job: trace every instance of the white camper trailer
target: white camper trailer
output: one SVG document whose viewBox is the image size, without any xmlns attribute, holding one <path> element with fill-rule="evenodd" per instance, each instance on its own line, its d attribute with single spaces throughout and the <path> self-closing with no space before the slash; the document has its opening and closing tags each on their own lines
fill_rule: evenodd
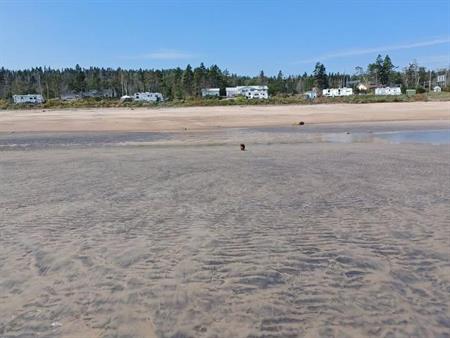
<svg viewBox="0 0 450 338">
<path fill-rule="evenodd" d="M 38 94 L 28 94 L 24 95 L 13 95 L 13 100 L 15 104 L 24 104 L 28 103 L 35 104 L 39 104 L 44 102 L 44 99 L 42 95 Z"/>
<path fill-rule="evenodd" d="M 266 86 L 247 86 L 240 89 L 240 90 L 243 96 L 247 97 L 249 99 L 268 99 L 268 87 Z"/>
<path fill-rule="evenodd" d="M 220 95 L 220 88 L 203 88 L 201 91 L 202 97 L 219 97 Z"/>
<path fill-rule="evenodd" d="M 154 102 L 158 102 L 163 101 L 163 96 L 161 93 L 143 92 L 138 92 L 133 95 L 133 100 L 135 101 Z"/>
<path fill-rule="evenodd" d="M 351 88 L 344 87 L 342 88 L 335 88 L 323 89 L 323 96 L 332 97 L 336 97 L 349 96 L 353 95 L 353 89 Z"/>
<path fill-rule="evenodd" d="M 229 97 L 235 97 L 241 95 L 249 99 L 268 99 L 269 95 L 268 94 L 268 86 L 262 85 L 264 86 L 247 86 L 227 87 L 226 90 L 226 96 Z"/>
<path fill-rule="evenodd" d="M 401 95 L 401 88 L 399 87 L 386 87 L 382 88 L 375 88 L 375 95 Z"/>
</svg>

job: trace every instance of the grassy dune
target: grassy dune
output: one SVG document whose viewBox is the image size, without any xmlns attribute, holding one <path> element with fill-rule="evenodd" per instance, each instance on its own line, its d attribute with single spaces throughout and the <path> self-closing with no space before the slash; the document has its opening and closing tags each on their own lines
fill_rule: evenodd
<svg viewBox="0 0 450 338">
<path fill-rule="evenodd" d="M 434 93 L 418 94 L 412 98 L 405 95 L 392 96 L 357 95 L 348 97 L 337 97 L 333 98 L 325 97 L 321 97 L 312 102 L 300 95 L 290 96 L 274 96 L 266 100 L 248 100 L 242 97 L 231 99 L 218 99 L 214 98 L 208 99 L 193 98 L 174 100 L 165 102 L 157 103 L 131 102 L 121 103 L 116 99 L 109 99 L 91 98 L 74 101 L 63 101 L 59 99 L 49 99 L 44 104 L 36 105 L 16 105 L 8 100 L 0 99 L 0 109 L 17 109 L 70 108 L 91 108 L 114 107 L 182 107 L 209 106 L 222 106 L 245 105 L 273 105 L 294 104 L 351 103 L 401 102 L 432 101 L 450 101 L 450 92 L 444 92 L 440 93 Z"/>
</svg>

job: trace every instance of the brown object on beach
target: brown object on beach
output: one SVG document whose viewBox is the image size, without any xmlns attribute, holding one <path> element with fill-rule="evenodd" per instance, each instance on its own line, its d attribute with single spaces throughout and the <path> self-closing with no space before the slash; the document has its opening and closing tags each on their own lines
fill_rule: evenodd
<svg viewBox="0 0 450 338">
<path fill-rule="evenodd" d="M 302 125 L 306 124 L 302 121 L 301 121 L 297 124 Z"/>
<path fill-rule="evenodd" d="M 245 144 L 240 144 L 240 147 L 241 151 L 245 151 Z"/>
</svg>

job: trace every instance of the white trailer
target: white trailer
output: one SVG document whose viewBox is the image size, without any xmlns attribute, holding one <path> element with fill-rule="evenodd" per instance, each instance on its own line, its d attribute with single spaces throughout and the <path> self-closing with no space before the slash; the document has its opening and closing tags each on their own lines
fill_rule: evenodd
<svg viewBox="0 0 450 338">
<path fill-rule="evenodd" d="M 248 86 L 240 89 L 242 95 L 249 99 L 268 99 L 268 87 L 266 86 Z"/>
<path fill-rule="evenodd" d="M 204 88 L 201 90 L 202 96 L 203 97 L 219 97 L 220 95 L 220 88 Z"/>
<path fill-rule="evenodd" d="M 332 97 L 336 97 L 349 96 L 353 95 L 353 89 L 351 88 L 344 87 L 342 88 L 333 88 L 323 89 L 323 96 Z"/>
<path fill-rule="evenodd" d="M 235 97 L 239 95 L 240 95 L 239 90 L 240 87 L 227 87 L 226 90 L 226 97 L 230 98 Z"/>
<path fill-rule="evenodd" d="M 133 100 L 135 101 L 154 102 L 159 102 L 164 100 L 163 96 L 161 93 L 143 92 L 138 92 L 133 95 Z"/>
<path fill-rule="evenodd" d="M 375 88 L 375 95 L 401 95 L 401 88 L 399 87 L 385 87 L 381 88 Z"/>
<path fill-rule="evenodd" d="M 38 94 L 27 94 L 25 95 L 13 95 L 13 100 L 15 104 L 27 104 L 25 103 L 38 104 L 42 103 L 45 101 L 42 95 Z"/>
<path fill-rule="evenodd" d="M 227 87 L 226 90 L 226 96 L 229 97 L 235 97 L 241 95 L 249 99 L 268 99 L 269 95 L 268 94 L 268 86 L 262 85 L 264 86 L 247 86 Z"/>
</svg>

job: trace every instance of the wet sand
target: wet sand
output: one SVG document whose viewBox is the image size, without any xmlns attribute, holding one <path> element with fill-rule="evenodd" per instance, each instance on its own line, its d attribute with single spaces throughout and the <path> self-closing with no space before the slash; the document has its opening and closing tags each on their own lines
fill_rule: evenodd
<svg viewBox="0 0 450 338">
<path fill-rule="evenodd" d="M 55 141 L 56 134 L 32 134 L 44 147 L 14 148 L 0 153 L 0 337 L 450 337 L 450 269 L 450 149 L 449 145 L 356 143 L 338 144 L 299 140 L 292 132 L 279 130 L 247 131 L 237 129 L 214 133 L 178 135 L 179 139 L 155 139 L 133 145 L 114 134 L 97 135 L 89 145 L 77 143 L 70 147 L 58 147 L 58 142 L 66 144 L 68 136 Z M 351 130 L 366 130 L 369 125 L 351 125 Z M 248 151 L 239 151 L 239 142 L 245 139 Z M 370 125 L 372 130 L 386 130 L 386 125 Z M 101 143 L 107 136 L 118 142 Z M 3 135 L 2 138 L 30 136 Z M 337 131 L 330 126 L 321 131 Z"/>
<path fill-rule="evenodd" d="M 406 103 L 346 104 L 292 105 L 262 106 L 232 106 L 210 107 L 168 108 L 133 108 L 75 109 L 53 110 L 20 110 L 0 111 L 0 132 L 61 131 L 69 132 L 78 131 L 116 131 L 177 132 L 187 130 L 212 130 L 224 128 L 288 126 L 303 120 L 306 124 L 330 123 L 405 121 L 450 120 L 450 102 L 412 102 Z"/>
</svg>

